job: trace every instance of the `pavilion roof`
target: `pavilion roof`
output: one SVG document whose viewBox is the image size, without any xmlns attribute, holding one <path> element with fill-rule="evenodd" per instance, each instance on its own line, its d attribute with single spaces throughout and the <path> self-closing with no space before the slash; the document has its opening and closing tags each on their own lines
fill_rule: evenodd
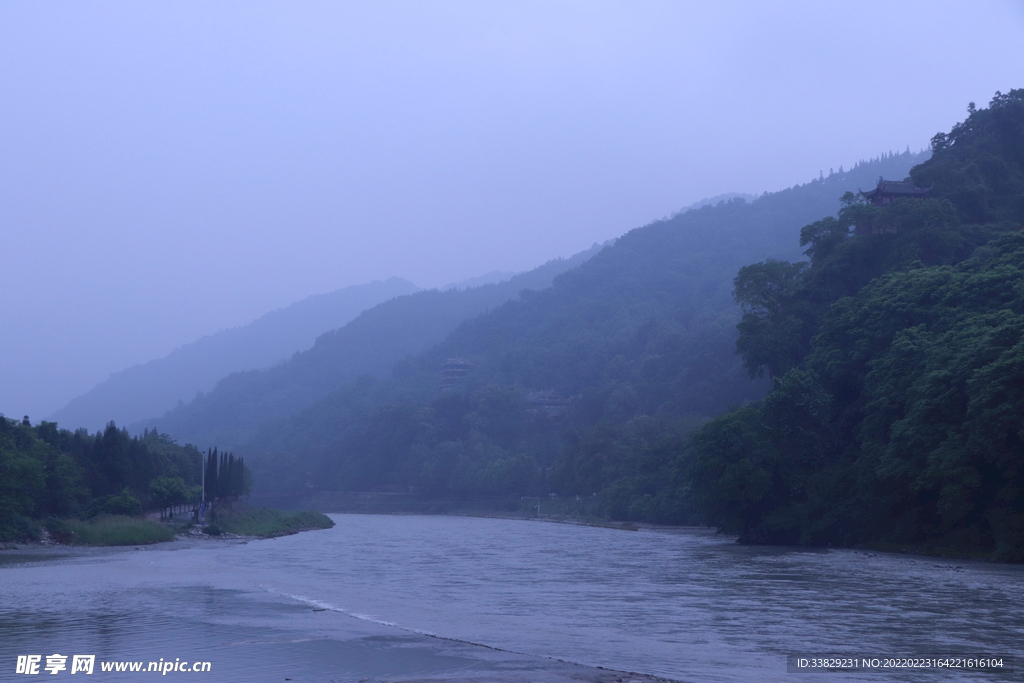
<svg viewBox="0 0 1024 683">
<path fill-rule="evenodd" d="M 879 179 L 876 189 L 865 192 L 861 190 L 860 194 L 866 198 L 870 199 L 880 194 L 896 196 L 917 197 L 924 197 L 932 188 L 922 188 L 918 187 L 909 179 L 901 181 L 894 181 Z"/>
</svg>

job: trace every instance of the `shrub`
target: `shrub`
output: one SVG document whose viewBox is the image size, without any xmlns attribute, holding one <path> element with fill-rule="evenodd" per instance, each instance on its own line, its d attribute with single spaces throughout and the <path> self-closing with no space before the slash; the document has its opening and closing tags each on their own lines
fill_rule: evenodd
<svg viewBox="0 0 1024 683">
<path fill-rule="evenodd" d="M 90 518 L 99 515 L 142 516 L 142 507 L 140 501 L 131 494 L 127 487 L 119 494 L 111 495 L 93 500 L 88 506 L 88 514 Z"/>
</svg>

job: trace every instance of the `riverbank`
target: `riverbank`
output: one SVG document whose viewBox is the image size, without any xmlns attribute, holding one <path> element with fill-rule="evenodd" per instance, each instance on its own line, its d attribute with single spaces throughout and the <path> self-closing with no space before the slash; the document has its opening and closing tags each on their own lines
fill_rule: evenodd
<svg viewBox="0 0 1024 683">
<path fill-rule="evenodd" d="M 994 552 L 966 552 L 953 547 L 930 545 L 902 544 L 896 543 L 874 542 L 857 545 L 854 550 L 866 552 L 878 552 L 901 555 L 907 555 L 955 560 L 962 560 L 1017 565 L 1023 564 L 1018 561 L 1007 561 L 996 557 Z"/>
<path fill-rule="evenodd" d="M 322 491 L 299 492 L 266 492 L 252 495 L 248 504 L 283 510 L 319 510 L 329 514 L 371 514 L 448 516 L 537 521 L 635 531 L 639 529 L 709 529 L 698 525 L 668 525 L 612 519 L 601 513 L 601 501 L 596 497 L 476 496 L 449 498 L 428 497 L 409 493 Z"/>
<path fill-rule="evenodd" d="M 263 507 L 255 509 L 244 504 L 236 502 L 217 508 L 209 524 L 205 529 L 205 533 L 216 536 L 225 533 L 258 538 L 270 538 L 298 533 L 305 531 L 330 528 L 334 526 L 334 522 L 324 514 L 313 510 L 285 511 Z"/>
<path fill-rule="evenodd" d="M 252 509 L 240 504 L 221 507 L 215 520 L 201 528 L 190 521 L 160 520 L 155 514 L 147 518 L 105 515 L 89 520 L 53 518 L 37 522 L 36 538 L 0 543 L 0 551 L 15 550 L 22 548 L 143 546 L 169 543 L 185 537 L 199 540 L 212 539 L 265 539 L 334 527 L 334 521 L 319 512 L 307 511 L 289 512 L 264 508 Z"/>
</svg>

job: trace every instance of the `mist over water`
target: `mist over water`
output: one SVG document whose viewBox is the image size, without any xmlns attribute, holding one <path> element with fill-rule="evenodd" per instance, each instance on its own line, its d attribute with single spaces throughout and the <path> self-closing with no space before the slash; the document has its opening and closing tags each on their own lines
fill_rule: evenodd
<svg viewBox="0 0 1024 683">
<path fill-rule="evenodd" d="M 427 634 L 531 655 L 691 681 L 787 681 L 786 654 L 838 654 L 861 657 L 906 656 L 928 653 L 1010 655 L 1024 638 L 1024 568 L 859 552 L 737 546 L 729 539 L 698 531 L 629 531 L 509 520 L 441 517 L 337 515 L 335 529 L 246 544 L 209 542 L 185 549 L 101 550 L 40 565 L 6 561 L 0 569 L 0 631 L 5 669 L 18 653 L 95 652 L 99 659 L 189 658 L 211 660 L 213 673 L 205 680 L 272 680 L 280 674 L 299 680 L 324 680 L 336 676 L 407 676 L 428 671 L 450 677 L 469 670 L 494 672 L 493 652 L 426 638 Z M 842 674 L 843 681 L 920 680 L 920 673 Z M 959 680 L 963 674 L 929 671 L 928 680 Z M 801 680 L 834 680 L 837 674 L 809 675 Z M 975 680 L 1011 680 L 986 673 Z"/>
</svg>

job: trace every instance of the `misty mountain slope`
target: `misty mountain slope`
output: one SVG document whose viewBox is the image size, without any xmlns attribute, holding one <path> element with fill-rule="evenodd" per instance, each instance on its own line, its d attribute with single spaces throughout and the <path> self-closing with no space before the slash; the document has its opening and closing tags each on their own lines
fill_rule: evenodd
<svg viewBox="0 0 1024 683">
<path fill-rule="evenodd" d="M 933 155 L 909 174 L 917 187 L 931 187 L 926 198 L 895 198 L 889 203 L 850 202 L 837 217 L 813 223 L 801 234 L 812 259 L 799 270 L 784 264 L 754 264 L 739 273 L 746 308 L 739 339 L 747 367 L 775 373 L 771 392 L 761 403 L 732 411 L 704 425 L 694 436 L 688 456 L 691 486 L 708 521 L 745 542 L 840 547 L 878 542 L 944 556 L 1024 562 L 1024 228 L 1024 88 L 996 94 L 987 107 L 968 106 L 968 118 L 932 138 Z"/>
<path fill-rule="evenodd" d="M 319 335 L 346 324 L 364 310 L 389 299 L 417 291 L 417 287 L 408 281 L 395 277 L 387 280 L 343 288 L 333 292 L 311 296 L 285 307 L 268 313 L 249 324 L 221 331 L 180 347 L 163 358 L 144 363 L 113 374 L 106 380 L 54 413 L 50 418 L 71 429 L 82 427 L 97 430 L 111 420 L 123 425 L 161 415 L 174 408 L 177 403 L 192 400 L 198 392 L 211 390 L 217 381 L 231 373 L 268 367 L 310 347 Z"/>
<path fill-rule="evenodd" d="M 761 398 L 768 383 L 750 380 L 734 350 L 740 311 L 732 299 L 733 277 L 743 264 L 767 258 L 798 258 L 799 229 L 824 215 L 836 215 L 844 191 L 873 187 L 879 175 L 902 178 L 925 155 L 905 153 L 862 164 L 853 170 L 749 201 L 739 198 L 679 214 L 632 231 L 576 269 L 559 276 L 550 289 L 528 293 L 488 313 L 466 320 L 442 343 L 395 366 L 394 381 L 343 387 L 301 414 L 267 427 L 243 449 L 262 489 L 313 486 L 344 489 L 392 485 L 424 487 L 423 473 L 441 471 L 443 462 L 496 463 L 528 457 L 536 463 L 523 471 L 548 471 L 559 457 L 558 439 L 536 436 L 553 425 L 531 424 L 527 393 L 552 392 L 565 399 L 576 395 L 570 421 L 577 426 L 625 422 L 644 415 L 714 416 L 733 403 Z M 461 358 L 472 364 L 455 392 L 441 393 L 438 370 L 447 358 Z M 496 493 L 498 484 L 472 484 L 483 470 L 466 478 L 461 492 Z"/>
<path fill-rule="evenodd" d="M 155 427 L 183 443 L 216 444 L 222 447 L 232 447 L 249 439 L 259 427 L 300 411 L 345 383 L 363 375 L 387 375 L 398 360 L 436 344 L 467 318 L 480 314 L 518 296 L 521 291 L 547 288 L 556 276 L 584 262 L 602 249 L 599 244 L 568 259 L 557 259 L 502 282 L 461 290 L 429 290 L 395 298 L 365 311 L 346 325 L 321 335 L 310 349 L 294 356 L 285 364 L 264 370 L 236 373 L 222 379 L 213 390 L 159 418 L 135 424 L 132 428 Z"/>
</svg>

